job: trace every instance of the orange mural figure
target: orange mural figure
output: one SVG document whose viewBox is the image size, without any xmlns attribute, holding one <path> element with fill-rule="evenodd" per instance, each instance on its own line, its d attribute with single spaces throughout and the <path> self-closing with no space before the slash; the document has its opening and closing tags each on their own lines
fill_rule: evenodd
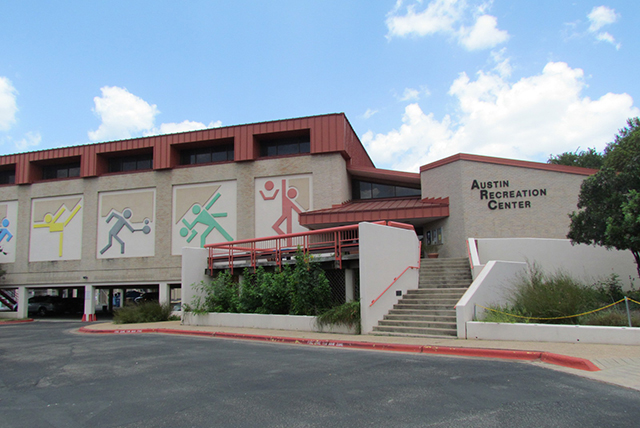
<svg viewBox="0 0 640 428">
<path fill-rule="evenodd" d="M 63 237 L 64 229 L 67 225 L 74 217 L 80 209 L 81 205 L 77 205 L 64 222 L 56 222 L 60 217 L 66 210 L 64 205 L 60 210 L 54 217 L 49 213 L 46 214 L 44 218 L 44 224 L 36 224 L 32 227 L 37 228 L 49 228 L 49 232 L 54 233 L 60 233 L 59 244 L 59 257 L 62 257 L 63 251 Z"/>
</svg>

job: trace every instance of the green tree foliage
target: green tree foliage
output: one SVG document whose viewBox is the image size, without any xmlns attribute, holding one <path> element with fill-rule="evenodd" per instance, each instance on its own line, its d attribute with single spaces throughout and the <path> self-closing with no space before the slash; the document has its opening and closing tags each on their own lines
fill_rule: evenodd
<svg viewBox="0 0 640 428">
<path fill-rule="evenodd" d="M 582 167 L 585 168 L 600 169 L 603 164 L 604 157 L 602 153 L 597 152 L 595 148 L 589 148 L 585 151 L 578 151 L 578 149 L 574 152 L 565 152 L 559 155 L 551 155 L 547 162 L 547 163 L 551 164 Z"/>
<path fill-rule="evenodd" d="M 640 119 L 628 119 L 628 127 L 621 129 L 613 142 L 605 148 L 603 168 L 597 173 L 585 180 L 582 185 L 578 203 L 579 211 L 570 214 L 571 222 L 568 237 L 574 243 L 581 243 L 599 245 L 620 250 L 630 250 L 633 254 L 640 277 L 640 197 L 638 193 L 640 189 Z"/>
</svg>

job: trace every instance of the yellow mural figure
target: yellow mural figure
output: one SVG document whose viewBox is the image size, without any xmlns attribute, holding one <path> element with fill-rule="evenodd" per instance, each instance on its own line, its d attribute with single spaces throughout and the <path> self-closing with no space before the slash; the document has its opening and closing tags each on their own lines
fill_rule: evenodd
<svg viewBox="0 0 640 428">
<path fill-rule="evenodd" d="M 48 213 L 44 216 L 44 224 L 36 224 L 32 227 L 37 228 L 43 228 L 48 227 L 51 234 L 55 232 L 60 233 L 59 246 L 59 257 L 62 257 L 63 251 L 63 237 L 64 229 L 77 213 L 80 209 L 82 207 L 78 204 L 70 214 L 68 218 L 63 222 L 57 222 L 58 218 L 67 210 L 63 205 L 55 217 Z"/>
</svg>

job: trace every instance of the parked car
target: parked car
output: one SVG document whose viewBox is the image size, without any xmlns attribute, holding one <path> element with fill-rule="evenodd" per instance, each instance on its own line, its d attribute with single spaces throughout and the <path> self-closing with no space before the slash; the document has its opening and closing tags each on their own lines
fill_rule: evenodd
<svg viewBox="0 0 640 428">
<path fill-rule="evenodd" d="M 136 304 L 139 304 L 149 302 L 159 302 L 159 293 L 157 292 L 148 292 L 150 293 L 145 293 L 141 295 L 134 300 Z"/>
<path fill-rule="evenodd" d="M 36 313 L 39 315 L 47 315 L 52 314 L 61 313 L 65 312 L 65 305 L 61 298 L 56 296 L 40 295 L 42 296 L 35 296 L 30 298 L 28 302 L 28 313 Z"/>
</svg>

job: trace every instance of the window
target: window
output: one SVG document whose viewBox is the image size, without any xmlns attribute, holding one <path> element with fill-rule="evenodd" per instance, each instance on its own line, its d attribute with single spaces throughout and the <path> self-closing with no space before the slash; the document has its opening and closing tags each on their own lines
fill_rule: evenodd
<svg viewBox="0 0 640 428">
<path fill-rule="evenodd" d="M 149 170 L 153 168 L 153 156 L 150 152 L 149 154 L 134 155 L 130 156 L 108 158 L 108 172 L 123 172 L 141 170 Z"/>
<path fill-rule="evenodd" d="M 303 135 L 299 136 L 293 136 L 260 141 L 260 157 L 280 156 L 306 153 L 310 153 L 310 139 L 309 135 Z"/>
<path fill-rule="evenodd" d="M 232 142 L 228 144 L 219 145 L 181 150 L 181 164 L 184 165 L 199 164 L 219 162 L 234 161 L 234 146 Z"/>
<path fill-rule="evenodd" d="M 5 184 L 15 184 L 15 170 L 4 170 L 0 171 L 0 185 Z"/>
<path fill-rule="evenodd" d="M 353 192 L 353 200 L 364 199 L 390 198 L 394 197 L 421 196 L 421 190 L 419 189 L 401 186 L 353 180 L 352 184 Z"/>
<path fill-rule="evenodd" d="M 65 178 L 76 177 L 80 177 L 80 162 L 76 162 L 72 163 L 53 165 L 44 165 L 42 168 L 42 180 Z"/>
</svg>

